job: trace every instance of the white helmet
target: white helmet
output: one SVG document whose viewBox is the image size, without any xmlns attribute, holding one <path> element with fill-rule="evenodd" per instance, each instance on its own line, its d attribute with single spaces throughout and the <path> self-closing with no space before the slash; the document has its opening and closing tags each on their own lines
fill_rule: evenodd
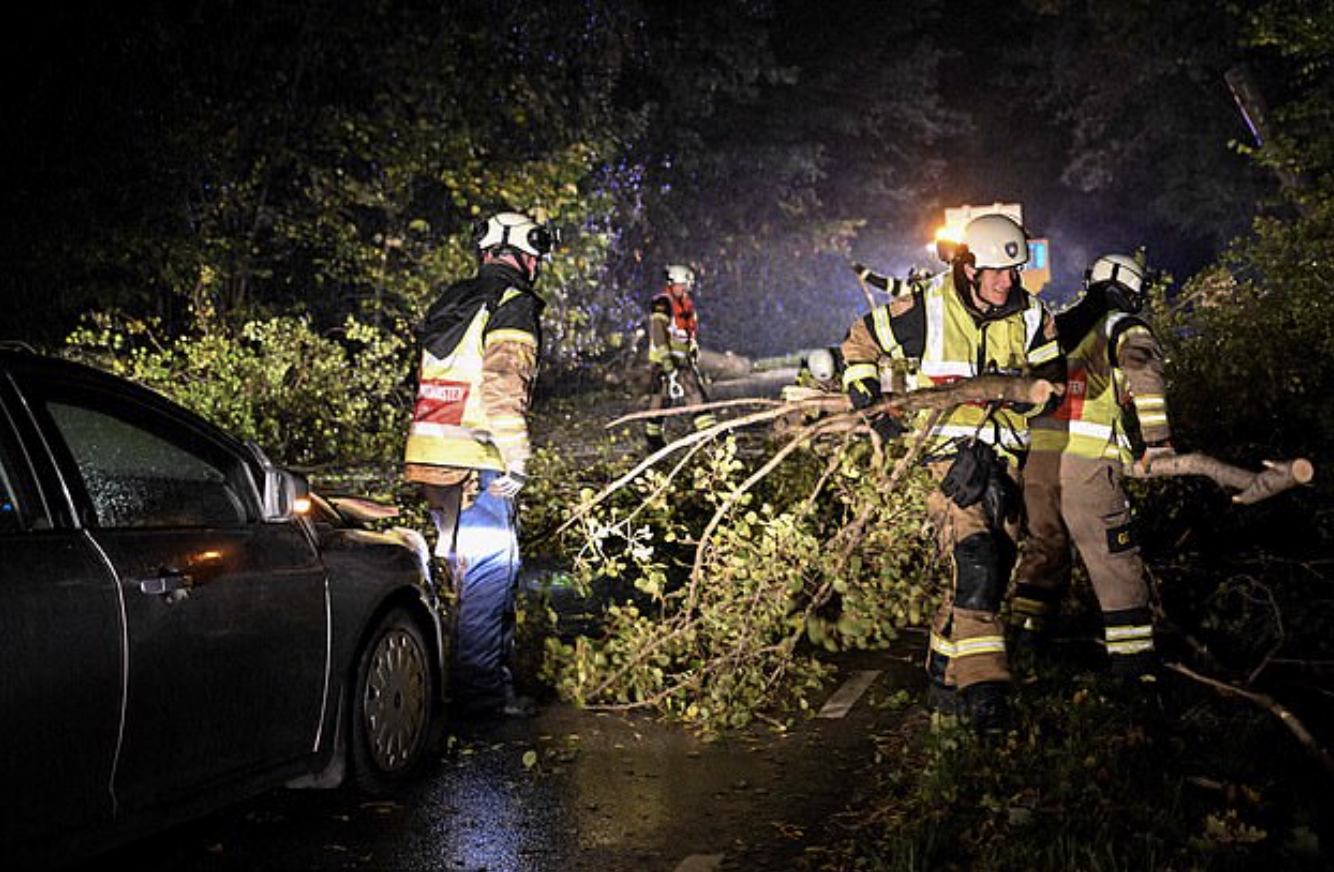
<svg viewBox="0 0 1334 872">
<path fill-rule="evenodd" d="M 500 212 L 477 224 L 474 230 L 478 251 L 485 251 L 509 248 L 541 258 L 550 253 L 556 242 L 556 236 L 549 227 L 541 225 L 525 214 L 513 212 Z"/>
<path fill-rule="evenodd" d="M 1107 285 L 1107 291 L 1114 296 L 1121 307 L 1135 313 L 1142 307 L 1146 268 L 1130 256 L 1118 254 L 1110 254 L 1097 258 L 1084 275 L 1086 288 L 1098 285 Z"/>
<path fill-rule="evenodd" d="M 975 218 L 965 227 L 962 240 L 956 257 L 966 257 L 977 269 L 1007 269 L 1021 266 L 1029 260 L 1029 254 L 1026 233 L 1019 224 L 1007 216 L 1000 214 L 987 214 Z"/>
<path fill-rule="evenodd" d="M 817 349 L 809 354 L 807 361 L 807 367 L 812 377 L 821 382 L 829 381 L 835 374 L 835 360 L 832 352 L 827 349 Z"/>
<path fill-rule="evenodd" d="M 688 267 L 683 265 L 673 264 L 666 267 L 664 271 L 664 278 L 667 283 L 672 284 L 683 284 L 689 287 L 693 287 L 695 280 L 695 276 L 692 270 Z"/>
</svg>

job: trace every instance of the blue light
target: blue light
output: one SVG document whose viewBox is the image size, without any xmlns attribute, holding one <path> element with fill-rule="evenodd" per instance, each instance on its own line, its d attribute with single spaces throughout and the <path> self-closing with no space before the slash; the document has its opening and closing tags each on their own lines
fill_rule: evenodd
<svg viewBox="0 0 1334 872">
<path fill-rule="evenodd" d="M 1047 242 L 1044 240 L 1035 241 L 1029 240 L 1030 262 L 1030 269 L 1042 270 L 1047 268 Z"/>
</svg>

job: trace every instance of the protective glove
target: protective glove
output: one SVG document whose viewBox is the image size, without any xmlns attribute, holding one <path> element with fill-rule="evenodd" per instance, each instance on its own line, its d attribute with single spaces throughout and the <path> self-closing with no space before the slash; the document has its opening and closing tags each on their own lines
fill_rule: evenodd
<svg viewBox="0 0 1334 872">
<path fill-rule="evenodd" d="M 676 400 L 684 398 L 685 392 L 683 387 L 680 383 L 676 371 L 672 370 L 667 373 L 668 387 L 668 395 L 671 399 Z"/>
<path fill-rule="evenodd" d="M 864 280 L 870 274 L 870 270 L 863 264 L 854 261 L 850 265 L 852 270 L 859 278 Z"/>
<path fill-rule="evenodd" d="M 870 379 L 864 379 L 850 384 L 848 392 L 850 401 L 854 409 L 859 410 L 864 409 L 875 403 L 882 395 L 879 383 Z"/>
<path fill-rule="evenodd" d="M 881 413 L 872 418 L 870 422 L 871 427 L 883 441 L 891 441 L 902 436 L 907 430 L 899 419 L 889 413 Z"/>
<path fill-rule="evenodd" d="M 1137 462 L 1140 472 L 1146 475 L 1150 473 L 1153 463 L 1158 460 L 1167 457 L 1175 456 L 1176 452 L 1169 441 L 1164 441 L 1147 445 L 1143 454 Z"/>
<path fill-rule="evenodd" d="M 505 474 L 492 481 L 488 489 L 488 493 L 507 499 L 514 499 L 526 483 L 526 476 L 522 466 L 515 465 L 509 468 Z"/>
</svg>

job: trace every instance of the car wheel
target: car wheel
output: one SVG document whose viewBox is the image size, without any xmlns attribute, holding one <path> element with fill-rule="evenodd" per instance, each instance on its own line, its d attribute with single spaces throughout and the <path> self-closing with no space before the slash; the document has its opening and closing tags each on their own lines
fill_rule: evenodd
<svg viewBox="0 0 1334 872">
<path fill-rule="evenodd" d="M 351 712 L 351 744 L 353 776 L 358 787 L 374 794 L 389 793 L 410 777 L 428 752 L 431 722 L 436 705 L 428 647 L 416 622 L 401 608 L 387 614 L 371 637 L 359 660 Z"/>
</svg>

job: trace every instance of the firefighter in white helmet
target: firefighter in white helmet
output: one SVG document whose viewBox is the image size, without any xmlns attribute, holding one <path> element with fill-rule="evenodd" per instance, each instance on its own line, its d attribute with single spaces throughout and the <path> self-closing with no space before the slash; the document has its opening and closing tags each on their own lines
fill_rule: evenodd
<svg viewBox="0 0 1334 872">
<path fill-rule="evenodd" d="M 928 470 L 939 485 L 926 502 L 941 554 L 953 562 L 952 589 L 933 621 L 927 658 L 929 706 L 967 719 L 977 731 L 991 734 L 1006 728 L 1011 681 L 1004 628 L 999 614 L 1014 560 L 1020 507 L 1017 478 L 1028 447 L 1028 418 L 1040 409 L 996 404 L 955 406 L 937 417 L 925 413 L 905 422 L 875 407 L 881 396 L 880 363 L 913 360 L 908 388 L 922 388 L 991 373 L 1024 374 L 1064 385 L 1065 361 L 1057 341 L 1054 318 L 1039 299 L 1022 288 L 1019 270 L 1028 259 L 1027 235 L 1017 223 L 1003 215 L 983 215 L 969 223 L 946 271 L 854 322 L 843 344 L 844 383 L 855 408 L 869 410 L 867 424 L 881 438 L 895 438 L 909 428 L 927 428 L 921 435 Z"/>
<path fill-rule="evenodd" d="M 1156 659 L 1148 588 L 1134 530 L 1131 505 L 1122 484 L 1124 468 L 1136 461 L 1147 469 L 1155 459 L 1173 453 L 1165 393 L 1163 351 L 1148 323 L 1139 316 L 1147 292 L 1145 265 L 1128 255 L 1112 254 L 1097 258 L 1086 273 L 1084 294 L 1073 306 L 1057 315 L 1057 330 L 1070 365 L 1065 399 L 1055 410 L 1032 420 L 1032 447 L 1025 473 L 1026 534 L 1011 610 L 1016 646 L 1029 653 L 1041 650 L 1050 631 L 1050 621 L 1068 587 L 1072 568 L 1072 544 L 1085 566 L 1102 613 L 1107 662 L 1112 675 L 1132 680 L 1153 680 Z"/>
<path fill-rule="evenodd" d="M 674 401 L 692 405 L 707 403 L 708 399 L 698 365 L 698 318 L 692 295 L 695 284 L 695 272 L 686 265 L 672 264 L 663 270 L 663 288 L 651 300 L 649 325 L 649 410 L 658 411 Z M 645 423 L 645 437 L 650 452 L 665 447 L 664 417 L 650 417 Z M 711 413 L 703 412 L 694 417 L 695 429 L 706 429 L 717 422 Z"/>
<path fill-rule="evenodd" d="M 557 242 L 553 230 L 524 214 L 505 210 L 473 227 L 479 265 L 476 275 L 449 285 L 431 306 L 416 332 L 421 351 L 416 402 L 406 446 L 405 478 L 419 485 L 438 532 L 435 554 L 447 562 L 454 590 L 457 615 L 453 698 L 462 713 L 475 716 L 532 714 L 533 700 L 515 694 L 509 664 L 514 632 L 514 602 L 519 561 L 516 497 L 525 484 L 530 450 L 527 419 L 541 346 L 540 316 L 545 304 L 533 289 L 542 263 Z"/>
<path fill-rule="evenodd" d="M 796 379 L 796 384 L 801 387 L 813 388 L 824 391 L 841 391 L 841 377 L 843 368 L 840 349 L 836 347 L 814 349 L 800 362 Z"/>
</svg>

